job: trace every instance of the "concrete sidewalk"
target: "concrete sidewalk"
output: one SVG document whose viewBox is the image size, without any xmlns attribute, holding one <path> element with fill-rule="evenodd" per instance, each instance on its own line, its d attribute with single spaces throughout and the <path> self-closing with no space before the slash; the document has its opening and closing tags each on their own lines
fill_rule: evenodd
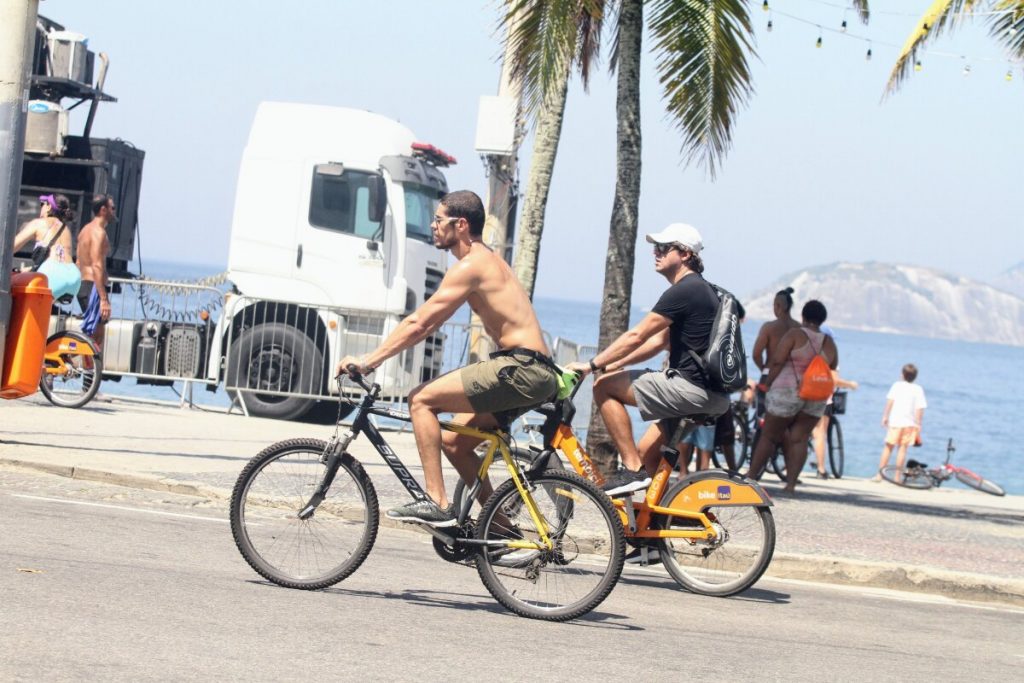
<svg viewBox="0 0 1024 683">
<path fill-rule="evenodd" d="M 778 536 L 775 556 L 766 574 L 772 576 L 942 594 L 954 598 L 1024 605 L 1024 496 L 993 497 L 983 493 L 953 488 L 916 491 L 861 479 L 817 480 L 810 474 L 804 477 L 797 499 L 777 499 L 773 510 Z M 38 396 L 3 403 L 0 433 L 0 465 L 32 469 L 70 477 L 226 500 L 243 464 L 267 445 L 288 438 L 329 438 L 334 427 L 227 415 L 220 411 L 117 400 L 95 401 L 79 411 L 55 408 Z M 407 494 L 365 439 L 359 439 L 351 449 L 372 477 L 383 510 L 408 500 Z M 422 476 L 411 433 L 388 432 L 388 441 L 421 482 Z M 768 474 L 763 485 L 772 495 L 782 488 Z M 454 484 L 454 471 L 448 466 L 446 473 Z"/>
</svg>

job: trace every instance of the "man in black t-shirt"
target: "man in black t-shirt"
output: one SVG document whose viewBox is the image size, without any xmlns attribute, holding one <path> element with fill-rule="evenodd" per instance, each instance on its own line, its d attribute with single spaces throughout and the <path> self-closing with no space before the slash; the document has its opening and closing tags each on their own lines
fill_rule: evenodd
<svg viewBox="0 0 1024 683">
<path fill-rule="evenodd" d="M 662 295 L 649 314 L 636 326 L 621 336 L 587 363 L 569 365 L 574 371 L 600 373 L 594 384 L 594 397 L 612 440 L 619 450 L 623 468 L 609 477 L 604 489 L 611 495 L 647 488 L 659 462 L 660 448 L 671 436 L 669 424 L 655 422 L 636 445 L 626 405 L 637 406 L 644 420 L 666 420 L 696 413 L 719 415 L 729 408 L 728 394 L 707 390 L 702 370 L 686 350 L 691 349 L 699 355 L 706 352 L 719 301 L 714 289 L 701 277 L 704 267 L 699 255 L 704 246 L 697 228 L 676 222 L 658 233 L 646 235 L 646 240 L 654 245 L 655 269 L 672 284 Z M 654 356 L 667 348 L 669 352 L 668 368 L 663 371 L 625 371 L 621 369 Z"/>
</svg>

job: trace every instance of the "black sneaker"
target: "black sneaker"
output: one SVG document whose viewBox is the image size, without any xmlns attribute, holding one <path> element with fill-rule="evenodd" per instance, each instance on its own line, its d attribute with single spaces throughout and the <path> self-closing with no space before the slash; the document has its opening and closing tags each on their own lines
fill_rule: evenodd
<svg viewBox="0 0 1024 683">
<path fill-rule="evenodd" d="M 637 548 L 625 555 L 624 560 L 626 564 L 642 566 L 659 563 L 660 561 L 660 552 L 657 548 L 649 547 L 647 549 L 646 562 L 644 557 L 642 548 Z"/>
<path fill-rule="evenodd" d="M 633 492 L 639 490 L 645 489 L 650 485 L 652 480 L 645 470 L 635 471 L 625 469 L 621 469 L 608 477 L 603 487 L 604 492 L 610 496 Z"/>
<path fill-rule="evenodd" d="M 449 527 L 458 524 L 451 505 L 446 509 L 441 508 L 431 500 L 419 500 L 388 510 L 386 514 L 388 518 L 399 521 L 413 522 L 420 523 L 435 527 Z"/>
</svg>

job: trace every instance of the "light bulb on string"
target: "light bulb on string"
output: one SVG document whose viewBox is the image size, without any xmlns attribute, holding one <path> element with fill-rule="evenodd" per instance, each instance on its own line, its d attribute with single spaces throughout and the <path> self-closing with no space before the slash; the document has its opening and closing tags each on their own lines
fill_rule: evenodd
<svg viewBox="0 0 1024 683">
<path fill-rule="evenodd" d="M 969 76 L 971 72 L 971 68 L 970 64 L 966 64 L 968 65 L 965 65 L 962 72 L 965 77 Z"/>
<path fill-rule="evenodd" d="M 872 59 L 873 53 L 871 47 L 869 47 L 866 52 L 866 56 L 865 57 L 866 61 L 870 61 Z"/>
<path fill-rule="evenodd" d="M 821 36 L 819 35 L 816 42 L 816 48 L 821 48 L 823 44 L 823 41 Z"/>
<path fill-rule="evenodd" d="M 921 60 L 916 60 L 914 65 L 914 69 L 917 73 L 921 71 L 923 67 L 921 62 L 919 61 Z"/>
<path fill-rule="evenodd" d="M 764 0 L 762 6 L 763 11 L 769 11 L 769 4 L 768 0 Z"/>
<path fill-rule="evenodd" d="M 844 18 L 841 24 L 841 31 L 845 33 L 847 30 L 847 20 Z"/>
<path fill-rule="evenodd" d="M 1006 72 L 1005 79 L 1008 82 L 1012 81 L 1013 78 L 1012 69 L 1010 69 Z"/>
<path fill-rule="evenodd" d="M 767 23 L 767 31 L 770 32 L 773 30 L 773 23 L 772 19 L 769 19 Z"/>
</svg>

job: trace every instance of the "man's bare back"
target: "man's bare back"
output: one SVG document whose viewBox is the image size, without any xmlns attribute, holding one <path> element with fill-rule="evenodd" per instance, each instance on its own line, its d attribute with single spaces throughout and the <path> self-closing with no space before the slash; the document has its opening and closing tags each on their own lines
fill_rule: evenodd
<svg viewBox="0 0 1024 683">
<path fill-rule="evenodd" d="M 778 347 L 782 339 L 789 330 L 799 328 L 800 323 L 790 318 L 771 321 L 763 325 L 755 343 L 754 353 L 755 363 L 760 364 L 760 369 L 766 369 L 775 351 Z"/>
</svg>

